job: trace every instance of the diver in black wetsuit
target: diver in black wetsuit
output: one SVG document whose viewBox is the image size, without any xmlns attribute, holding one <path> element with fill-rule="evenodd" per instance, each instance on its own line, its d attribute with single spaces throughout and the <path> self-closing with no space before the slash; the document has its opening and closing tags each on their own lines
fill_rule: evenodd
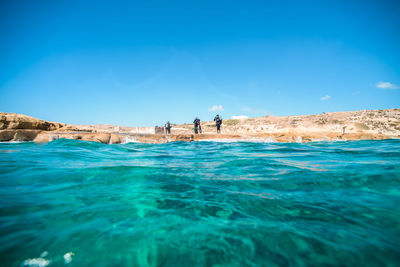
<svg viewBox="0 0 400 267">
<path fill-rule="evenodd" d="M 165 123 L 166 134 L 170 134 L 171 132 L 171 125 L 169 121 L 167 121 L 166 125 Z"/>
<path fill-rule="evenodd" d="M 194 123 L 194 132 L 195 134 L 202 133 L 200 122 L 200 119 L 196 117 L 193 123 Z"/>
<path fill-rule="evenodd" d="M 218 116 L 220 115 L 216 115 L 214 119 L 215 123 L 216 121 L 217 133 L 220 133 L 220 128 L 222 123 L 222 119 Z"/>
</svg>

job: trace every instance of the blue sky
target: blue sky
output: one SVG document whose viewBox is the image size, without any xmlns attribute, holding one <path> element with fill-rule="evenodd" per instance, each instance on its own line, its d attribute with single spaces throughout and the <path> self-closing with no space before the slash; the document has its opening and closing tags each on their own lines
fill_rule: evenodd
<svg viewBox="0 0 400 267">
<path fill-rule="evenodd" d="M 246 116 L 314 114 L 329 111 L 400 108 L 400 1 L 169 1 L 154 0 L 132 1 L 12 1 L 2 0 L 0 7 L 0 111 L 21 113 L 47 120 L 78 124 L 95 124 L 108 123 L 132 126 L 162 125 L 168 120 L 175 123 L 192 122 L 197 115 L 203 120 L 211 120 L 217 112 L 224 118 L 241 115 Z"/>
</svg>

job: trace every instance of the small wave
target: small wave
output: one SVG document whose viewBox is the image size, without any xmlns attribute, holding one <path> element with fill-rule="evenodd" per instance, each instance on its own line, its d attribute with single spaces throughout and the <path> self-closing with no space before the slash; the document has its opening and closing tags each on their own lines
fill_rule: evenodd
<svg viewBox="0 0 400 267">
<path fill-rule="evenodd" d="M 136 143 L 141 143 L 135 139 L 137 138 L 133 136 L 132 136 L 126 136 L 123 140 L 121 144 Z"/>
<path fill-rule="evenodd" d="M 225 143 L 272 143 L 276 142 L 273 138 L 259 139 L 238 139 L 223 138 L 219 139 L 205 139 L 197 140 L 195 141 L 202 142 L 208 142 Z"/>
<path fill-rule="evenodd" d="M 33 143 L 33 141 L 0 141 L 0 144 L 13 144 L 28 143 Z"/>
<path fill-rule="evenodd" d="M 51 262 L 52 261 L 42 258 L 31 258 L 33 259 L 28 259 L 23 262 L 23 266 L 34 267 L 44 267 L 48 266 Z"/>
</svg>

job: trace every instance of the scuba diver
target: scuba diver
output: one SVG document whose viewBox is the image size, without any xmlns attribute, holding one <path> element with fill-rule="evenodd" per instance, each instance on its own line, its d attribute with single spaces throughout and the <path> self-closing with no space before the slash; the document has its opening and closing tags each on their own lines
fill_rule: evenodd
<svg viewBox="0 0 400 267">
<path fill-rule="evenodd" d="M 193 123 L 194 123 L 194 132 L 195 134 L 202 133 L 200 122 L 200 119 L 196 117 Z"/>
<path fill-rule="evenodd" d="M 170 134 L 171 132 L 171 125 L 169 121 L 167 121 L 166 125 L 165 123 L 166 134 Z"/>
<path fill-rule="evenodd" d="M 220 128 L 222 123 L 222 119 L 220 118 L 218 114 L 217 114 L 214 119 L 215 123 L 216 121 L 217 133 L 220 133 Z"/>
</svg>

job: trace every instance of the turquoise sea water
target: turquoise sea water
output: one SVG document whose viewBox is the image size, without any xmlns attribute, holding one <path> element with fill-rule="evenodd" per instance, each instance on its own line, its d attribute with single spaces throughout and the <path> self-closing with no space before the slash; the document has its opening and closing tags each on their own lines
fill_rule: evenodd
<svg viewBox="0 0 400 267">
<path fill-rule="evenodd" d="M 343 142 L 289 143 L 228 143 L 206 142 L 151 144 L 136 143 L 112 145 L 72 140 L 57 140 L 46 144 L 26 143 L 0 143 L 0 266 L 118 266 L 400 266 L 400 140 Z"/>
</svg>

